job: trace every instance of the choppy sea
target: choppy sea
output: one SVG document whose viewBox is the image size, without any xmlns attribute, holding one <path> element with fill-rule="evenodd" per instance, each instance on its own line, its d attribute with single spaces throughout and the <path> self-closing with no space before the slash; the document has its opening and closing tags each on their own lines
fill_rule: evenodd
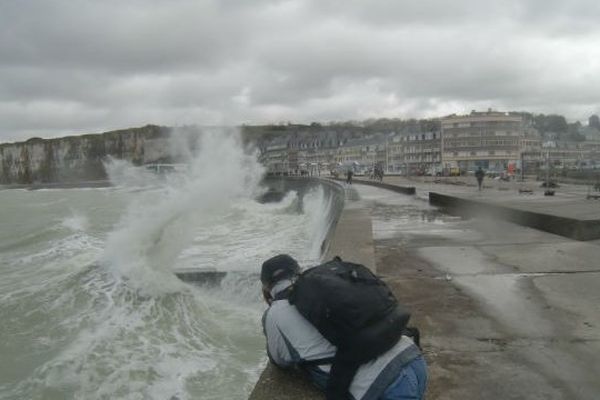
<svg viewBox="0 0 600 400">
<path fill-rule="evenodd" d="M 321 189 L 288 193 L 280 202 L 261 204 L 254 199 L 264 190 L 259 183 L 263 172 L 254 154 L 244 150 L 235 137 L 207 135 L 200 152 L 191 159 L 187 172 L 161 177 L 114 159 L 106 164 L 113 187 L 86 189 L 0 190 L 0 399 L 246 399 L 266 362 L 260 318 L 264 308 L 256 275 L 263 260 L 282 251 L 294 255 L 305 267 L 319 262 L 320 246 L 328 230 L 326 217 L 332 202 Z M 178 280 L 172 271 L 182 268 L 209 268 L 228 272 L 220 285 L 198 286 Z"/>
</svg>

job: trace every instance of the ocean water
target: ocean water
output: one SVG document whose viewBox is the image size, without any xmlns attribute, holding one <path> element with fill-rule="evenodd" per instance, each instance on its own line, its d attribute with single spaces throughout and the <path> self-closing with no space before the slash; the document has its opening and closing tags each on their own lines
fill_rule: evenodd
<svg viewBox="0 0 600 400">
<path fill-rule="evenodd" d="M 254 200 L 263 189 L 259 183 L 263 172 L 253 153 L 244 150 L 234 135 L 205 134 L 199 153 L 191 155 L 188 172 L 165 177 L 156 176 L 116 159 L 106 163 L 113 187 L 88 189 L 0 190 L 0 399 L 246 399 L 266 362 L 260 317 L 265 308 L 256 274 L 263 260 L 282 251 L 294 255 L 305 267 L 319 262 L 320 245 L 326 234 L 331 201 L 321 188 L 289 193 L 278 203 L 260 204 Z M 228 273 L 219 286 L 197 286 L 177 280 L 172 271 L 181 268 L 211 268 Z"/>
</svg>

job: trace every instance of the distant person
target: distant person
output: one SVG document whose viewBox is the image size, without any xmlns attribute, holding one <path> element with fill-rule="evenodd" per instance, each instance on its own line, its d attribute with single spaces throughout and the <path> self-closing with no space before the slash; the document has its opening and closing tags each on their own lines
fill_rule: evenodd
<svg viewBox="0 0 600 400">
<path fill-rule="evenodd" d="M 296 306 L 291 304 L 288 299 L 291 294 L 293 282 L 301 271 L 298 263 L 289 255 L 278 255 L 262 263 L 261 277 L 263 296 L 269 307 L 262 317 L 263 329 L 267 343 L 267 353 L 271 362 L 282 368 L 298 368 L 306 372 L 315 385 L 325 391 L 328 400 L 348 399 L 363 400 L 369 399 L 378 400 L 419 400 L 423 399 L 427 381 L 427 369 L 425 361 L 420 351 L 411 338 L 401 335 L 393 346 L 378 357 L 364 364 L 360 365 L 351 379 L 349 394 L 340 396 L 336 394 L 332 395 L 328 385 L 337 348 L 323 336 L 315 326 L 302 316 Z"/>
<path fill-rule="evenodd" d="M 381 183 L 383 181 L 384 173 L 383 167 L 379 167 L 378 170 L 378 178 Z"/>
<path fill-rule="evenodd" d="M 348 169 L 347 174 L 347 179 L 346 183 L 350 185 L 352 184 L 352 181 L 353 173 L 352 169 Z"/>
<path fill-rule="evenodd" d="M 477 180 L 478 186 L 478 190 L 481 191 L 482 189 L 482 185 L 485 173 L 484 172 L 480 166 L 476 172 L 475 171 L 475 176 Z"/>
</svg>

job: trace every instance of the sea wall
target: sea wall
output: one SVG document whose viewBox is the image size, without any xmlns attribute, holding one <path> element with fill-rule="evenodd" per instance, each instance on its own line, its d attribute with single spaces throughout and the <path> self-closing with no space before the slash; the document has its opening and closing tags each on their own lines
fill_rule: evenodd
<svg viewBox="0 0 600 400">
<path fill-rule="evenodd" d="M 413 186 L 403 186 L 392 184 L 385 183 L 381 181 L 368 179 L 369 178 L 357 178 L 355 177 L 351 180 L 355 183 L 357 183 L 376 187 L 396 192 L 401 194 L 412 195 L 416 195 L 416 188 Z M 347 178 L 333 178 L 340 182 L 345 182 Z"/>
<path fill-rule="evenodd" d="M 62 182 L 74 182 L 106 179 L 106 174 L 103 163 L 107 156 L 129 161 L 136 165 L 155 162 L 164 162 L 170 159 L 169 139 L 172 129 L 153 125 L 148 125 L 143 127 L 120 130 L 103 133 L 49 139 L 33 138 L 24 142 L 0 144 L 0 184 L 28 184 Z"/>
<path fill-rule="evenodd" d="M 361 263 L 375 271 L 375 264 L 371 218 L 368 210 L 356 204 L 346 204 L 353 197 L 351 188 L 345 188 L 339 183 L 331 180 L 313 179 L 324 187 L 334 191 L 344 200 L 333 207 L 339 207 L 335 224 L 331 225 L 329 240 L 324 249 L 323 259 L 330 259 L 337 255 L 347 260 Z M 296 370 L 283 370 L 275 367 L 272 363 L 268 363 L 249 397 L 250 400 L 269 400 L 273 399 L 286 400 L 322 400 L 326 397 L 300 372 Z"/>
<path fill-rule="evenodd" d="M 335 182 L 313 178 L 303 177 L 268 177 L 263 180 L 262 185 L 268 188 L 268 192 L 269 196 L 261 196 L 256 200 L 262 202 L 279 202 L 289 191 L 296 191 L 299 195 L 300 202 L 297 203 L 299 213 L 303 206 L 302 201 L 305 194 L 313 188 L 320 187 L 324 190 L 324 199 L 329 202 L 329 208 L 326 215 L 321 216 L 326 220 L 328 228 L 325 239 L 320 245 L 322 254 L 327 258 L 331 258 L 335 255 L 345 255 L 339 248 L 341 244 L 339 241 L 331 242 L 332 237 L 338 223 L 341 214 L 345 212 L 344 208 L 344 191 L 343 187 Z M 175 270 L 175 274 L 179 279 L 196 284 L 218 285 L 227 274 L 227 272 L 208 269 L 201 269 L 193 267 L 191 268 L 179 269 Z M 258 273 L 251 273 L 251 279 L 259 279 Z"/>
<path fill-rule="evenodd" d="M 323 217 L 328 219 L 329 230 L 324 241 L 321 244 L 321 251 L 324 255 L 328 248 L 339 219 L 343 211 L 345 197 L 344 188 L 337 183 L 330 180 L 315 178 L 317 177 L 266 177 L 262 183 L 269 188 L 270 192 L 273 194 L 279 193 L 279 196 L 274 196 L 274 198 L 280 198 L 287 192 L 293 190 L 299 193 L 305 193 L 312 188 L 322 187 L 325 193 L 325 198 L 331 199 L 331 206 L 327 216 Z"/>
<path fill-rule="evenodd" d="M 450 214 L 466 217 L 481 216 L 501 219 L 525 226 L 577 240 L 584 241 L 600 239 L 600 219 L 580 219 L 572 217 L 555 215 L 551 213 L 522 209 L 479 201 L 441 193 L 429 192 L 429 204 L 439 207 L 444 211 Z"/>
</svg>

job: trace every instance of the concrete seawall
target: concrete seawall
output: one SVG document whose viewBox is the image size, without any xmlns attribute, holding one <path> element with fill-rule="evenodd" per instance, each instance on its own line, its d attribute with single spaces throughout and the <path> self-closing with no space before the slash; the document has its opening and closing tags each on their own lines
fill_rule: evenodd
<svg viewBox="0 0 600 400">
<path fill-rule="evenodd" d="M 268 187 L 270 191 L 274 191 L 280 195 L 275 197 L 282 197 L 287 192 L 293 190 L 300 192 L 304 192 L 312 188 L 321 187 L 324 189 L 326 198 L 332 199 L 331 205 L 331 209 L 327 217 L 329 218 L 329 230 L 324 241 L 321 245 L 321 253 L 325 254 L 344 208 L 345 200 L 345 195 L 343 186 L 331 180 L 322 179 L 311 177 L 269 177 L 264 180 L 263 184 Z"/>
<path fill-rule="evenodd" d="M 474 200 L 458 196 L 429 192 L 429 203 L 441 208 L 448 213 L 467 217 L 478 216 L 487 216 L 501 219 L 525 226 L 581 241 L 600 239 L 600 219 L 581 219 L 573 217 L 556 215 L 532 210 L 522 209 Z"/>
<path fill-rule="evenodd" d="M 345 202 L 332 229 L 323 259 L 330 259 L 337 255 L 342 258 L 361 263 L 375 271 L 375 264 L 371 218 L 368 211 L 351 201 L 357 197 L 352 188 L 347 188 L 336 182 L 329 180 L 317 180 L 317 182 L 332 188 L 342 195 Z M 282 370 L 268 363 L 249 398 L 253 400 L 269 400 L 273 399 L 284 400 L 324 399 L 323 393 L 316 389 L 300 371 L 294 371 Z"/>
<path fill-rule="evenodd" d="M 476 198 L 472 192 L 456 193 L 441 193 L 429 190 L 428 196 L 430 204 L 439 207 L 444 211 L 450 214 L 466 217 L 492 217 L 576 240 L 585 241 L 600 239 L 600 209 L 595 202 L 587 200 L 574 194 L 567 194 L 552 200 L 535 198 L 525 200 L 526 196 L 516 197 L 508 191 L 478 193 Z M 404 194 L 417 195 L 415 186 L 406 186 L 393 177 L 386 177 L 394 182 L 382 182 L 363 179 L 354 179 L 354 183 L 373 186 Z M 489 193 L 494 193 L 490 198 Z"/>
<path fill-rule="evenodd" d="M 353 182 L 357 183 L 381 188 L 385 189 L 399 193 L 408 195 L 412 195 L 416 194 L 416 190 L 414 186 L 403 186 L 395 184 L 391 184 L 380 181 L 365 179 L 357 178 L 353 178 Z M 340 182 L 345 182 L 345 179 L 339 178 L 334 179 Z"/>
<path fill-rule="evenodd" d="M 430 368 L 427 398 L 440 400 L 496 398 L 551 399 L 597 399 L 599 391 L 598 334 L 598 284 L 600 277 L 598 262 L 600 241 L 580 242 L 545 232 L 570 222 L 565 220 L 600 221 L 598 202 L 585 200 L 579 191 L 566 190 L 549 199 L 540 194 L 524 195 L 506 190 L 487 190 L 480 192 L 462 187 L 416 183 L 420 200 L 427 200 L 424 194 L 435 193 L 432 201 L 451 213 L 481 214 L 497 218 L 491 224 L 479 218 L 468 220 L 448 219 L 446 230 L 431 222 L 432 232 L 422 231 L 423 221 L 400 223 L 392 233 L 387 221 L 404 215 L 403 201 L 397 203 L 393 196 L 375 196 L 372 189 L 357 186 L 360 192 L 378 200 L 347 201 L 343 212 L 349 216 L 364 203 L 369 209 L 356 212 L 370 217 L 368 223 L 377 269 L 396 295 L 412 312 L 411 324 L 421 328 L 424 354 Z M 268 365 L 250 399 L 324 399 L 300 373 L 283 371 Z M 337 242 L 346 252 L 343 223 L 346 216 L 340 215 L 337 228 L 330 241 L 327 257 L 336 253 Z M 355 188 L 344 186 L 348 198 L 358 198 Z M 570 230 L 572 235 L 587 235 L 585 231 Z M 518 224 L 503 222 L 518 217 Z M 411 184 L 404 180 L 396 179 L 399 185 Z M 442 196 L 434 188 L 446 191 Z"/>
</svg>

